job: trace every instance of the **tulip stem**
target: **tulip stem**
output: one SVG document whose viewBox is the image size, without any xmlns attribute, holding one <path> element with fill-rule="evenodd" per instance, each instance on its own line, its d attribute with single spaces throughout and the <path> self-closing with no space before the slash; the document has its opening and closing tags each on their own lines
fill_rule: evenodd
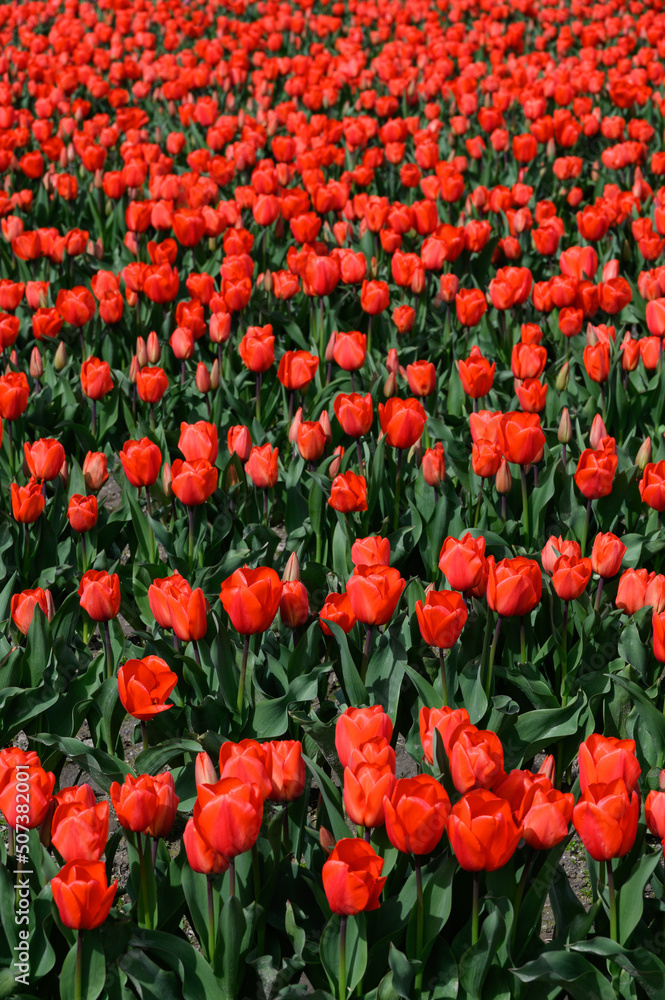
<svg viewBox="0 0 665 1000">
<path fill-rule="evenodd" d="M 188 561 L 190 573 L 191 574 L 193 570 L 194 540 L 194 511 L 192 505 L 188 509 L 189 526 L 188 545 Z"/>
<path fill-rule="evenodd" d="M 289 823 L 288 808 L 288 801 L 283 803 L 282 814 L 283 843 L 285 854 L 289 855 L 290 851 Z"/>
<path fill-rule="evenodd" d="M 399 525 L 400 501 L 402 474 L 402 460 L 403 454 L 402 449 L 398 449 L 396 473 L 395 500 L 394 501 L 395 504 L 394 513 L 393 527 L 396 532 Z"/>
<path fill-rule="evenodd" d="M 149 530 L 149 555 L 151 564 L 154 564 L 155 560 L 155 538 L 151 522 L 152 518 L 152 512 L 150 492 L 149 486 L 145 485 L 145 489 L 147 513 L 149 520 L 148 524 Z"/>
<path fill-rule="evenodd" d="M 92 436 L 96 439 L 96 401 L 94 398 L 92 401 L 91 428 L 92 432 Z"/>
<path fill-rule="evenodd" d="M 585 519 L 583 528 L 581 544 L 581 557 L 584 558 L 591 517 L 591 499 L 589 499 L 587 503 Z"/>
<path fill-rule="evenodd" d="M 346 977 L 346 941 L 347 919 L 347 915 L 342 915 L 340 922 L 339 955 L 339 1000 L 346 1000 L 347 996 Z"/>
<path fill-rule="evenodd" d="M 81 541 L 82 557 L 83 573 L 85 573 L 88 567 L 87 562 L 87 553 L 86 548 L 85 533 L 81 533 Z"/>
<path fill-rule="evenodd" d="M 562 707 L 566 706 L 568 699 L 568 694 L 564 689 L 567 677 L 567 645 L 568 625 L 569 601 L 565 601 L 562 625 L 561 658 L 561 685 Z"/>
<path fill-rule="evenodd" d="M 415 958 L 421 963 L 415 975 L 414 989 L 414 993 L 416 1000 L 421 996 L 422 984 L 424 966 L 423 951 L 424 911 L 421 860 L 418 855 L 414 855 L 416 880 L 417 898 L 416 929 L 416 953 Z"/>
<path fill-rule="evenodd" d="M 514 948 L 517 929 L 517 921 L 524 893 L 532 866 L 536 853 L 534 849 L 530 849 L 516 893 L 513 908 L 514 912 L 513 917 L 513 926 L 511 940 L 511 948 Z"/>
<path fill-rule="evenodd" d="M 522 616 L 520 620 L 520 662 L 524 665 L 526 662 L 526 643 L 525 628 L 524 617 Z"/>
<path fill-rule="evenodd" d="M 524 536 L 526 545 L 530 545 L 530 528 L 529 517 L 528 496 L 526 474 L 525 467 L 520 465 L 522 498 L 523 510 Z"/>
<path fill-rule="evenodd" d="M 261 419 L 261 393 L 262 379 L 262 375 L 260 372 L 256 374 L 256 398 L 255 413 L 257 421 L 260 423 Z"/>
<path fill-rule="evenodd" d="M 82 994 L 83 962 L 83 931 L 79 928 L 77 939 L 75 977 L 74 1000 L 81 1000 Z"/>
<path fill-rule="evenodd" d="M 485 694 L 489 700 L 491 689 L 494 663 L 501 625 L 502 618 L 498 616 L 490 650 L 485 687 Z"/>
<path fill-rule="evenodd" d="M 155 408 L 154 403 L 150 403 L 150 422 L 151 430 L 154 434 L 156 428 L 155 419 Z"/>
<path fill-rule="evenodd" d="M 238 692 L 238 699 L 237 706 L 239 715 L 242 715 L 242 712 L 244 700 L 244 694 L 246 671 L 249 648 L 249 635 L 245 635 L 244 640 L 243 651 Z"/>
<path fill-rule="evenodd" d="M 15 473 L 15 466 L 13 444 L 13 422 L 10 420 L 7 421 L 7 438 L 8 446 L 9 464 L 11 477 L 13 480 Z"/>
<path fill-rule="evenodd" d="M 439 649 L 440 667 L 440 672 L 442 688 L 443 703 L 444 707 L 448 705 L 448 697 L 446 673 L 445 665 L 446 651 L 442 648 Z"/>
<path fill-rule="evenodd" d="M 479 519 L 480 511 L 482 496 L 482 488 L 479 487 L 476 506 L 475 510 L 474 523 L 474 528 L 477 528 Z"/>
<path fill-rule="evenodd" d="M 139 906 L 139 913 L 143 919 L 143 923 L 146 929 L 152 930 L 152 914 L 151 916 L 148 894 L 148 886 L 146 866 L 146 861 L 143 846 L 143 834 L 137 833 L 137 840 L 140 870 L 140 878 L 141 884 L 140 895 L 142 900 L 143 906 Z M 141 919 L 139 919 L 139 924 L 141 927 Z M 141 915 L 141 908 L 143 911 Z"/>
<path fill-rule="evenodd" d="M 364 685 L 365 681 L 367 668 L 369 657 L 374 626 L 370 624 L 367 628 L 365 641 L 364 645 L 361 666 L 361 679 Z"/>
<path fill-rule="evenodd" d="M 471 938 L 472 947 L 478 943 L 479 920 L 479 873 L 474 871 L 473 884 L 472 919 Z"/>
<path fill-rule="evenodd" d="M 211 965 L 214 961 L 216 940 L 216 935 L 213 892 L 212 876 L 208 873 L 206 877 L 207 883 L 208 924 L 208 958 Z"/>
<path fill-rule="evenodd" d="M 600 607 L 601 598 L 604 582 L 604 578 L 601 576 L 599 579 L 598 587 L 597 588 L 594 606 L 594 610 L 598 611 Z"/>
<path fill-rule="evenodd" d="M 612 860 L 607 858 L 607 882 L 609 894 L 610 916 L 610 936 L 613 941 L 618 943 L 618 931 L 617 906 L 614 879 L 614 875 L 612 867 Z"/>
<path fill-rule="evenodd" d="M 111 642 L 109 622 L 105 620 L 104 625 L 104 637 L 106 653 L 106 678 L 109 679 L 113 676 L 113 663 L 111 647 Z"/>
<path fill-rule="evenodd" d="M 146 721 L 142 720 L 140 721 L 143 746 L 143 750 L 147 751 L 149 746 L 148 737 L 147 725 Z"/>
</svg>

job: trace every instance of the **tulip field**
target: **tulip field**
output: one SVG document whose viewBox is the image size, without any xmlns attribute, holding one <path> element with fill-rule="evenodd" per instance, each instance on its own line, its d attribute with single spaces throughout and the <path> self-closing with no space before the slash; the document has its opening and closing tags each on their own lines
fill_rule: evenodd
<svg viewBox="0 0 665 1000">
<path fill-rule="evenodd" d="M 665 5 L 662 0 L 514 0 L 282 0 L 11 0 L 0 16 L 0 1000 L 665 1000 L 665 310 Z"/>
</svg>

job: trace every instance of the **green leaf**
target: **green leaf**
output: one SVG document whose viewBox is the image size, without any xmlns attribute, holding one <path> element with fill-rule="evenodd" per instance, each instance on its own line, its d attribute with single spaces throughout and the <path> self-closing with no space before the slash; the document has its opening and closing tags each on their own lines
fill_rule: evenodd
<svg viewBox="0 0 665 1000">
<path fill-rule="evenodd" d="M 585 696 L 581 691 L 567 707 L 553 709 L 541 709 L 520 714 L 515 722 L 515 734 L 525 746 L 523 754 L 526 758 L 543 749 L 559 738 L 577 734 L 582 728 L 582 714 L 589 707 Z"/>
<path fill-rule="evenodd" d="M 359 707 L 369 704 L 369 698 L 349 650 L 347 637 L 339 625 L 329 620 L 322 619 L 328 625 L 338 644 L 340 652 L 341 677 L 339 679 L 342 685 L 348 706 Z"/>
<path fill-rule="evenodd" d="M 346 944 L 346 959 L 347 991 L 352 993 L 363 977 L 367 963 L 367 935 L 365 913 L 359 913 L 356 917 L 347 917 Z M 336 996 L 339 990 L 340 934 L 341 917 L 335 913 L 324 929 L 321 939 L 319 950 L 321 961 L 332 988 Z"/>
<path fill-rule="evenodd" d="M 344 819 L 341 794 L 340 790 L 317 764 L 303 753 L 303 758 L 307 767 L 312 774 L 322 795 L 335 840 L 350 837 L 350 831 Z"/>
<path fill-rule="evenodd" d="M 138 773 L 157 774 L 165 770 L 166 766 L 175 758 L 187 752 L 196 754 L 202 751 L 201 744 L 194 740 L 183 738 L 171 738 L 160 742 L 159 746 L 149 748 L 137 755 L 135 762 L 135 768 Z"/>
<path fill-rule="evenodd" d="M 521 982 L 530 983 L 537 982 L 540 989 L 547 984 L 563 985 L 574 1000 L 588 1000 L 592 997 L 596 1000 L 617 1000 L 615 993 L 608 979 L 586 959 L 581 955 L 573 952 L 549 951 L 518 969 L 514 969 L 513 973 Z"/>
<path fill-rule="evenodd" d="M 495 909 L 483 922 L 477 944 L 471 946 L 462 956 L 459 967 L 460 984 L 464 987 L 471 997 L 480 997 L 483 985 L 488 974 L 494 957 L 504 940 L 506 929 L 505 920 L 499 910 Z"/>
<path fill-rule="evenodd" d="M 222 996 L 226 999 L 227 994 L 221 994 L 220 985 L 203 956 L 188 942 L 172 934 L 158 931 L 144 931 L 137 929 L 129 942 L 130 946 L 138 947 L 158 954 L 160 961 L 176 972 L 182 985 L 182 1000 L 201 1000 L 207 998 L 216 1000 Z"/>
<path fill-rule="evenodd" d="M 638 686 L 620 675 L 612 675 L 612 681 L 626 690 L 631 696 L 635 710 L 646 727 L 652 742 L 655 754 L 655 759 L 648 759 L 648 763 L 652 767 L 662 768 L 665 762 L 665 716 L 655 706 Z"/>
<path fill-rule="evenodd" d="M 94 931 L 78 931 L 82 938 L 82 963 L 81 1000 L 96 1000 L 103 990 L 106 976 L 104 952 L 102 948 L 98 932 Z M 60 976 L 60 992 L 61 1000 L 70 1000 L 75 994 L 75 986 L 77 951 L 78 945 L 74 944 L 70 949 L 64 962 Z"/>
<path fill-rule="evenodd" d="M 618 906 L 618 925 L 620 944 L 626 944 L 641 919 L 644 903 L 644 892 L 645 888 L 662 857 L 661 853 L 659 852 L 641 857 L 627 881 L 622 884 L 617 894 Z"/>
</svg>

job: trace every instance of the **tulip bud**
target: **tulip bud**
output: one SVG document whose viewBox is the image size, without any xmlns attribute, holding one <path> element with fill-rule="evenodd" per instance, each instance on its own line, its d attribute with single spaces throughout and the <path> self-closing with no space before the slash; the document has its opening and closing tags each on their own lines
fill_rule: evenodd
<svg viewBox="0 0 665 1000">
<path fill-rule="evenodd" d="M 396 395 L 397 389 L 397 384 L 396 375 L 391 372 L 388 377 L 384 383 L 383 389 L 383 393 L 385 397 L 390 397 Z"/>
<path fill-rule="evenodd" d="M 567 407 L 563 409 L 560 420 L 558 430 L 558 439 L 560 443 L 567 444 L 572 440 L 572 424 L 568 409 Z"/>
<path fill-rule="evenodd" d="M 319 417 L 318 421 L 326 437 L 326 443 L 328 446 L 332 444 L 333 436 L 332 428 L 328 412 L 324 410 Z"/>
<path fill-rule="evenodd" d="M 320 845 L 323 851 L 329 856 L 332 852 L 336 843 L 335 839 L 329 831 L 325 827 L 321 826 L 319 830 L 319 835 Z"/>
<path fill-rule="evenodd" d="M 215 768 L 213 762 L 208 754 L 204 750 L 197 755 L 195 766 L 195 782 L 197 786 L 203 784 L 215 784 L 218 780 Z"/>
<path fill-rule="evenodd" d="M 239 481 L 238 471 L 235 464 L 229 464 L 226 469 L 223 485 L 225 491 L 229 492 L 234 486 L 238 485 Z"/>
<path fill-rule="evenodd" d="M 333 331 L 328 341 L 325 352 L 325 361 L 331 364 L 334 359 L 334 349 L 336 341 L 337 335 L 337 331 Z"/>
<path fill-rule="evenodd" d="M 378 264 L 377 259 L 374 255 L 371 259 L 369 270 L 371 280 L 372 279 L 376 279 L 378 275 Z"/>
<path fill-rule="evenodd" d="M 282 582 L 291 582 L 300 580 L 300 565 L 297 555 L 294 551 L 290 556 L 288 560 L 282 576 Z"/>
<path fill-rule="evenodd" d="M 328 471 L 331 478 L 335 478 L 339 471 L 341 465 L 341 461 L 344 455 L 345 450 L 343 446 L 339 445 L 334 450 L 333 455 L 335 456 L 331 462 Z"/>
<path fill-rule="evenodd" d="M 554 781 L 555 773 L 555 760 L 554 756 L 550 754 L 551 755 L 546 756 L 537 773 L 545 775 L 552 783 Z"/>
<path fill-rule="evenodd" d="M 63 370 L 67 362 L 67 354 L 64 341 L 60 341 L 54 357 L 54 367 L 57 372 Z"/>
<path fill-rule="evenodd" d="M 635 462 L 636 465 L 642 472 L 651 461 L 652 451 L 652 444 L 651 439 L 648 435 L 644 440 L 638 451 Z"/>
<path fill-rule="evenodd" d="M 442 301 L 449 305 L 454 302 L 459 286 L 459 280 L 455 274 L 443 274 L 440 279 L 439 295 Z"/>
<path fill-rule="evenodd" d="M 661 771 L 659 777 L 659 791 L 665 792 L 665 769 Z"/>
<path fill-rule="evenodd" d="M 147 367 L 148 361 L 147 350 L 145 341 L 142 336 L 138 336 L 136 343 L 136 357 L 138 362 L 139 368 Z"/>
<path fill-rule="evenodd" d="M 158 364 L 161 356 L 161 349 L 158 337 L 155 331 L 151 331 L 148 336 L 146 346 L 148 363 L 153 366 Z"/>
<path fill-rule="evenodd" d="M 396 349 L 393 348 L 389 350 L 386 362 L 386 367 L 389 373 L 391 373 L 397 376 L 399 369 L 398 353 Z"/>
<path fill-rule="evenodd" d="M 505 494 L 509 493 L 512 487 L 512 478 L 507 461 L 504 457 L 496 474 L 495 481 L 496 489 L 499 494 Z"/>
<path fill-rule="evenodd" d="M 616 259 L 612 259 L 604 265 L 602 274 L 604 283 L 605 282 L 619 277 L 619 261 Z"/>
<path fill-rule="evenodd" d="M 41 354 L 39 349 L 36 345 L 32 350 L 30 358 L 29 371 L 31 377 L 38 379 L 42 377 L 43 373 L 43 363 Z"/>
<path fill-rule="evenodd" d="M 196 375 L 196 386 L 199 392 L 206 394 L 212 389 L 211 382 L 209 373 L 204 362 L 200 362 L 197 364 Z"/>
<path fill-rule="evenodd" d="M 425 271 L 419 268 L 415 271 L 410 285 L 412 293 L 419 296 L 424 290 L 426 282 Z"/>
<path fill-rule="evenodd" d="M 58 475 L 64 488 L 68 487 L 69 479 L 69 472 L 67 463 L 66 459 L 64 459 Z"/>
<path fill-rule="evenodd" d="M 19 367 L 18 366 L 18 357 L 16 349 L 13 349 L 10 354 L 9 359 L 9 365 L 15 368 Z M 10 370 L 9 366 L 7 370 Z"/>
<path fill-rule="evenodd" d="M 263 284 L 264 288 L 267 293 L 271 293 L 273 289 L 273 279 L 272 274 L 270 270 L 266 270 Z"/>
<path fill-rule="evenodd" d="M 136 355 L 134 355 L 130 364 L 129 373 L 129 381 L 133 384 L 135 384 L 137 380 L 137 376 L 140 369 L 139 367 L 138 360 Z"/>
<path fill-rule="evenodd" d="M 594 450 L 598 448 L 602 439 L 608 436 L 608 433 L 603 420 L 600 414 L 596 414 L 593 420 L 591 430 L 589 436 L 590 445 Z"/>
<path fill-rule="evenodd" d="M 570 366 L 568 361 L 566 360 L 557 375 L 555 386 L 558 392 L 562 392 L 567 388 L 569 379 Z"/>
<path fill-rule="evenodd" d="M 294 446 L 297 442 L 298 428 L 302 422 L 303 408 L 299 407 L 291 424 L 288 436 L 289 442 Z"/>
<path fill-rule="evenodd" d="M 165 462 L 163 466 L 162 475 L 162 488 L 164 493 L 167 498 L 173 497 L 171 466 L 169 462 Z"/>
<path fill-rule="evenodd" d="M 216 358 L 212 366 L 210 376 L 211 389 L 216 390 L 218 389 L 221 383 L 220 374 L 219 362 L 217 358 Z"/>
</svg>

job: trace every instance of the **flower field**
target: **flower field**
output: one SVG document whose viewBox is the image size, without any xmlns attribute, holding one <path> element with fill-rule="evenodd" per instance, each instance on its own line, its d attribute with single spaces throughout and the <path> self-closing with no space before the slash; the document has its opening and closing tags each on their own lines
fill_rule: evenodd
<svg viewBox="0 0 665 1000">
<path fill-rule="evenodd" d="M 203 0 L 15 0 L 0 9 L 0 1000 L 349 1000 L 665 1000 L 665 535 L 660 524 L 665 505 L 665 11 L 662 0 L 361 2 Z"/>
</svg>

